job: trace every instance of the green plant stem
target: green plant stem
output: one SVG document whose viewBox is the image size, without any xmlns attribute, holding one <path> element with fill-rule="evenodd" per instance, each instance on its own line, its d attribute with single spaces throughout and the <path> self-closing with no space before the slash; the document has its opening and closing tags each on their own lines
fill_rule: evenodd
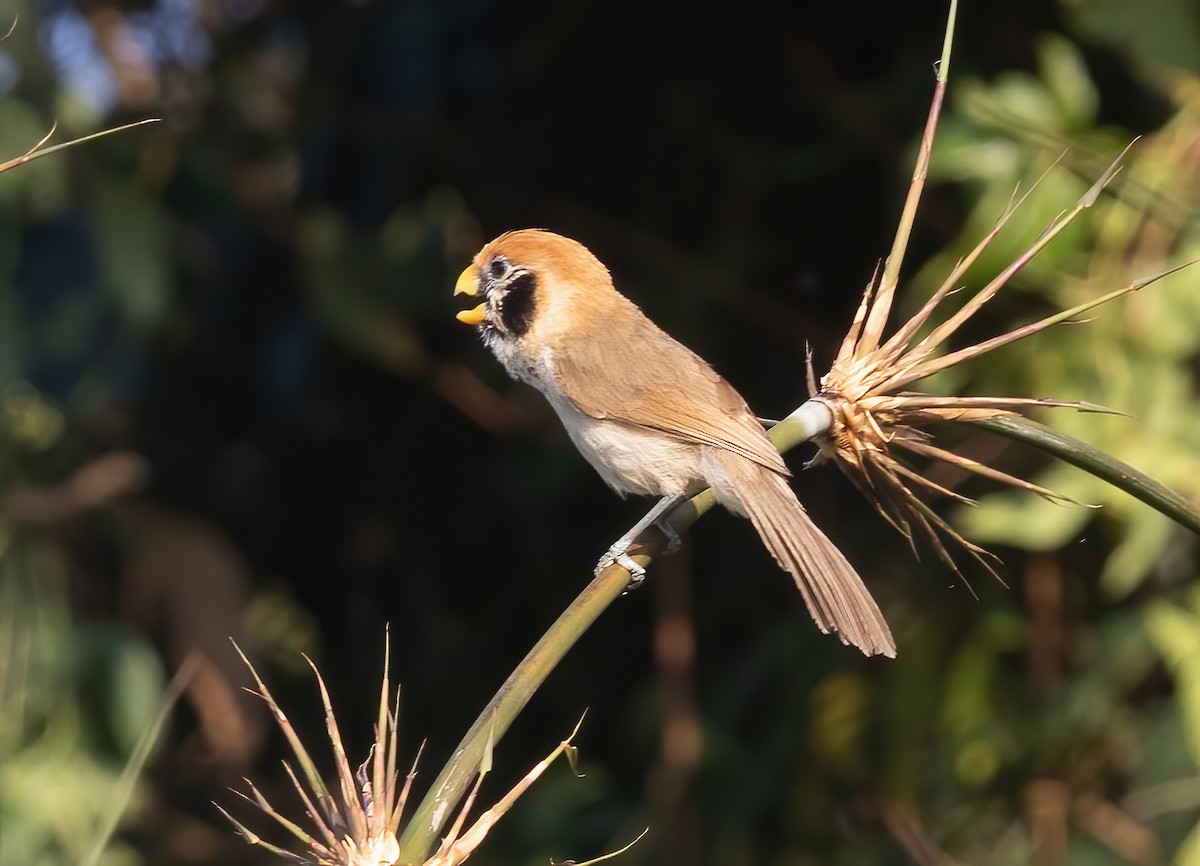
<svg viewBox="0 0 1200 866">
<path fill-rule="evenodd" d="M 558 618 L 507 679 L 466 734 L 420 804 L 406 824 L 400 840 L 400 863 L 421 863 L 434 847 L 443 825 L 477 773 L 489 742 L 497 742 L 533 694 L 566 653 L 609 605 L 625 591 L 630 579 L 629 573 L 621 566 L 613 566 L 600 573 Z"/>
<path fill-rule="evenodd" d="M 475 776 L 488 743 L 497 742 L 556 665 L 585 632 L 628 587 L 632 576 L 622 566 L 615 564 L 601 571 L 553 624 L 503 684 L 459 744 L 407 824 L 400 841 L 402 863 L 421 863 L 432 849 L 445 822 Z M 821 401 L 809 400 L 767 433 L 782 453 L 828 429 L 833 417 Z M 705 490 L 664 516 L 678 534 L 682 534 L 717 503 L 711 491 Z M 656 528 L 649 528 L 630 545 L 630 555 L 644 567 L 666 550 L 667 538 Z"/>
<path fill-rule="evenodd" d="M 1082 441 L 1022 416 L 1000 416 L 992 419 L 970 422 L 971 424 L 1038 448 L 1103 480 L 1139 499 L 1186 528 L 1200 535 L 1200 510 L 1180 494 L 1116 458 Z"/>
</svg>

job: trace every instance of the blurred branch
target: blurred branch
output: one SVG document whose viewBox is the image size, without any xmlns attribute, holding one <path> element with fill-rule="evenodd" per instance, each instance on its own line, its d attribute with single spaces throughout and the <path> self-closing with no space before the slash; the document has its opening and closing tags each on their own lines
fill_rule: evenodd
<svg viewBox="0 0 1200 866">
<path fill-rule="evenodd" d="M 1093 797 L 1082 797 L 1077 800 L 1074 811 L 1082 826 L 1093 836 L 1126 861 L 1141 866 L 1154 866 L 1163 862 L 1161 847 L 1155 834 L 1144 820 L 1140 820 L 1111 802 Z"/>
<path fill-rule="evenodd" d="M 655 585 L 656 607 L 652 636 L 653 656 L 656 669 L 659 737 L 659 756 L 647 779 L 654 825 L 657 829 L 655 844 L 659 861 L 668 860 L 678 866 L 698 866 L 702 861 L 702 836 L 695 804 L 694 781 L 702 760 L 703 727 L 696 695 L 696 664 L 697 644 L 695 614 L 692 602 L 693 583 L 691 545 L 686 545 L 659 567 Z"/>
<path fill-rule="evenodd" d="M 884 824 L 890 834 L 917 866 L 963 866 L 960 862 L 941 849 L 931 837 L 911 807 L 895 802 L 884 801 L 880 805 L 880 813 Z"/>
<path fill-rule="evenodd" d="M 481 427 L 493 433 L 503 433 L 531 426 L 531 419 L 519 399 L 500 394 L 464 365 L 450 362 L 438 362 L 432 369 L 432 388 L 450 404 Z"/>
<path fill-rule="evenodd" d="M 32 486 L 15 489 L 0 507 L 0 512 L 19 523 L 34 526 L 44 526 L 63 521 L 104 505 L 124 495 L 141 489 L 149 479 L 149 466 L 143 457 L 131 451 L 117 450 L 98 457 L 77 470 L 66 480 L 58 485 Z"/>
</svg>

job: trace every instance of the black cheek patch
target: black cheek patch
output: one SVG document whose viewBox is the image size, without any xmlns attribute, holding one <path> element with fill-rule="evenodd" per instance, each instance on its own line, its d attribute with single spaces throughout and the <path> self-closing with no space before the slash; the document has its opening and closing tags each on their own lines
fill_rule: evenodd
<svg viewBox="0 0 1200 866">
<path fill-rule="evenodd" d="M 512 336 L 521 337 L 527 332 L 532 322 L 535 307 L 536 279 L 533 274 L 526 272 L 518 275 L 510 282 L 500 304 L 499 316 L 503 326 Z"/>
</svg>

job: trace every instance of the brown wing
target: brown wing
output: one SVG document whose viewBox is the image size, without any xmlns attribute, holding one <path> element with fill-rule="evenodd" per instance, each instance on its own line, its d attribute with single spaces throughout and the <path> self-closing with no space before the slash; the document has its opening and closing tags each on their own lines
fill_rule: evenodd
<svg viewBox="0 0 1200 866">
<path fill-rule="evenodd" d="M 726 449 L 782 474 L 791 474 L 741 395 L 697 355 L 661 330 L 630 302 L 618 295 L 625 309 L 618 315 L 596 316 L 601 325 L 590 339 L 569 339 L 558 341 L 554 365 L 558 384 L 581 411 L 595 418 L 616 420 L 676 435 L 685 439 Z"/>
</svg>

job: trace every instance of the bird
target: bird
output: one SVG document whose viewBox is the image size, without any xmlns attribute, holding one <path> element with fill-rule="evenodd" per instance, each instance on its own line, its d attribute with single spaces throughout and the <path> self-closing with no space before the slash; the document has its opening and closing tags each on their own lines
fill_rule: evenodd
<svg viewBox="0 0 1200 866">
<path fill-rule="evenodd" d="M 636 581 L 644 570 L 625 553 L 638 531 L 657 521 L 675 547 L 678 538 L 661 519 L 676 504 L 710 486 L 720 504 L 738 516 L 748 517 L 777 563 L 793 577 L 817 627 L 868 654 L 895 657 L 896 647 L 889 626 L 867 587 L 839 549 L 816 526 L 789 485 L 790 471 L 742 396 L 703 359 L 655 325 L 634 303 L 618 292 L 608 269 L 580 242 L 542 228 L 508 231 L 483 246 L 456 281 L 454 293 L 481 299 L 475 308 L 460 310 L 455 318 L 472 327 L 510 375 L 542 391 L 581 454 L 616 493 L 662 497 L 656 507 L 602 559 L 598 570 L 611 561 L 621 562 Z"/>
</svg>

